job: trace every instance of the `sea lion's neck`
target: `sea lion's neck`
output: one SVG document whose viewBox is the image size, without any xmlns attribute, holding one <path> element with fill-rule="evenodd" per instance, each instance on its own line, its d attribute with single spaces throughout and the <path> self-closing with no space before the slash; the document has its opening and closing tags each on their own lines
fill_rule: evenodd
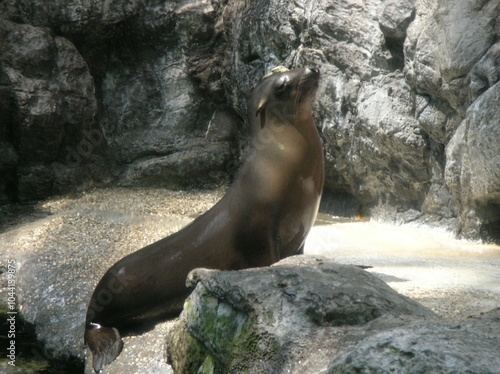
<svg viewBox="0 0 500 374">
<path fill-rule="evenodd" d="M 312 108 L 307 106 L 307 107 L 301 110 L 297 110 L 295 117 L 295 121 L 294 125 L 306 140 L 308 143 L 313 141 L 315 145 L 317 144 L 318 134 L 314 124 L 312 113 Z"/>
</svg>

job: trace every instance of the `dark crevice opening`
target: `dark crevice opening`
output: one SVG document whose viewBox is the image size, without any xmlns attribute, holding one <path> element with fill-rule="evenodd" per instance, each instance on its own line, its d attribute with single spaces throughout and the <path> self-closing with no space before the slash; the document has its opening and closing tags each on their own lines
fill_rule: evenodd
<svg viewBox="0 0 500 374">
<path fill-rule="evenodd" d="M 404 66 L 404 39 L 394 39 L 386 37 L 385 42 L 387 48 L 391 56 L 389 60 L 389 66 L 391 70 L 403 70 Z"/>
<path fill-rule="evenodd" d="M 17 166 L 19 162 L 18 156 L 19 152 L 19 135 L 14 124 L 17 123 L 17 105 L 12 90 L 12 85 L 10 79 L 0 66 L 0 114 L 1 112 L 0 125 L 0 152 L 3 152 L 0 156 L 0 189 L 1 187 L 0 195 L 3 194 L 3 199 L 0 197 L 0 203 L 17 202 L 18 198 Z M 4 200 L 6 196 L 7 201 Z"/>
<path fill-rule="evenodd" d="M 339 217 L 346 217 L 351 218 L 358 217 L 362 218 L 366 212 L 366 207 L 364 203 L 349 193 L 344 191 L 333 191 L 329 189 L 325 189 L 323 193 L 320 205 L 319 212 Z"/>
</svg>

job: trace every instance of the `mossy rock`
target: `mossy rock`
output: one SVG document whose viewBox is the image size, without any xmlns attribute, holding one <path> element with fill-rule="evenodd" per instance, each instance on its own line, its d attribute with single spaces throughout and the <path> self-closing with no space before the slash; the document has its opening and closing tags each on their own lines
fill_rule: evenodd
<svg viewBox="0 0 500 374">
<path fill-rule="evenodd" d="M 196 296 L 201 302 L 196 304 L 202 307 L 195 309 L 192 299 L 188 299 L 184 307 L 184 312 L 176 327 L 172 329 L 168 337 L 167 352 L 170 361 L 176 373 L 192 373 L 215 374 L 236 372 L 240 373 L 249 372 L 256 360 L 268 362 L 278 358 L 280 351 L 280 346 L 272 335 L 264 331 L 259 331 L 255 320 L 250 313 L 237 310 L 227 303 L 221 302 L 209 293 L 206 288 L 200 285 L 201 292 L 198 292 Z"/>
</svg>

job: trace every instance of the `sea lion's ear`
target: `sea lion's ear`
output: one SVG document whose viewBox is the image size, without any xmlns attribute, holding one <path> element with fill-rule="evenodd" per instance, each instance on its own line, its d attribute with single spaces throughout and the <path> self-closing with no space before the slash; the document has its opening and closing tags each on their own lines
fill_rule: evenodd
<svg viewBox="0 0 500 374">
<path fill-rule="evenodd" d="M 266 106 L 267 102 L 265 99 L 261 99 L 257 107 L 256 114 L 254 115 L 258 116 L 262 110 L 264 110 Z"/>
<path fill-rule="evenodd" d="M 261 119 L 261 127 L 262 129 L 265 125 L 265 111 L 267 103 L 266 100 L 262 99 L 259 103 L 259 104 L 256 111 L 256 116 L 259 116 L 260 113 Z"/>
</svg>

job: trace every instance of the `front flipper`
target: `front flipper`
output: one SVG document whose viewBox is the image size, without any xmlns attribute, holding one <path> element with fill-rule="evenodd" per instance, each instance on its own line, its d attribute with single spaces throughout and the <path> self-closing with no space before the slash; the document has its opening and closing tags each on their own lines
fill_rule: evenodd
<svg viewBox="0 0 500 374">
<path fill-rule="evenodd" d="M 85 332 L 85 340 L 93 356 L 93 368 L 96 373 L 101 373 L 103 366 L 108 365 L 114 361 L 121 351 L 123 347 L 123 342 L 118 330 L 116 328 L 104 327 L 98 324 L 90 323 Z"/>
</svg>

